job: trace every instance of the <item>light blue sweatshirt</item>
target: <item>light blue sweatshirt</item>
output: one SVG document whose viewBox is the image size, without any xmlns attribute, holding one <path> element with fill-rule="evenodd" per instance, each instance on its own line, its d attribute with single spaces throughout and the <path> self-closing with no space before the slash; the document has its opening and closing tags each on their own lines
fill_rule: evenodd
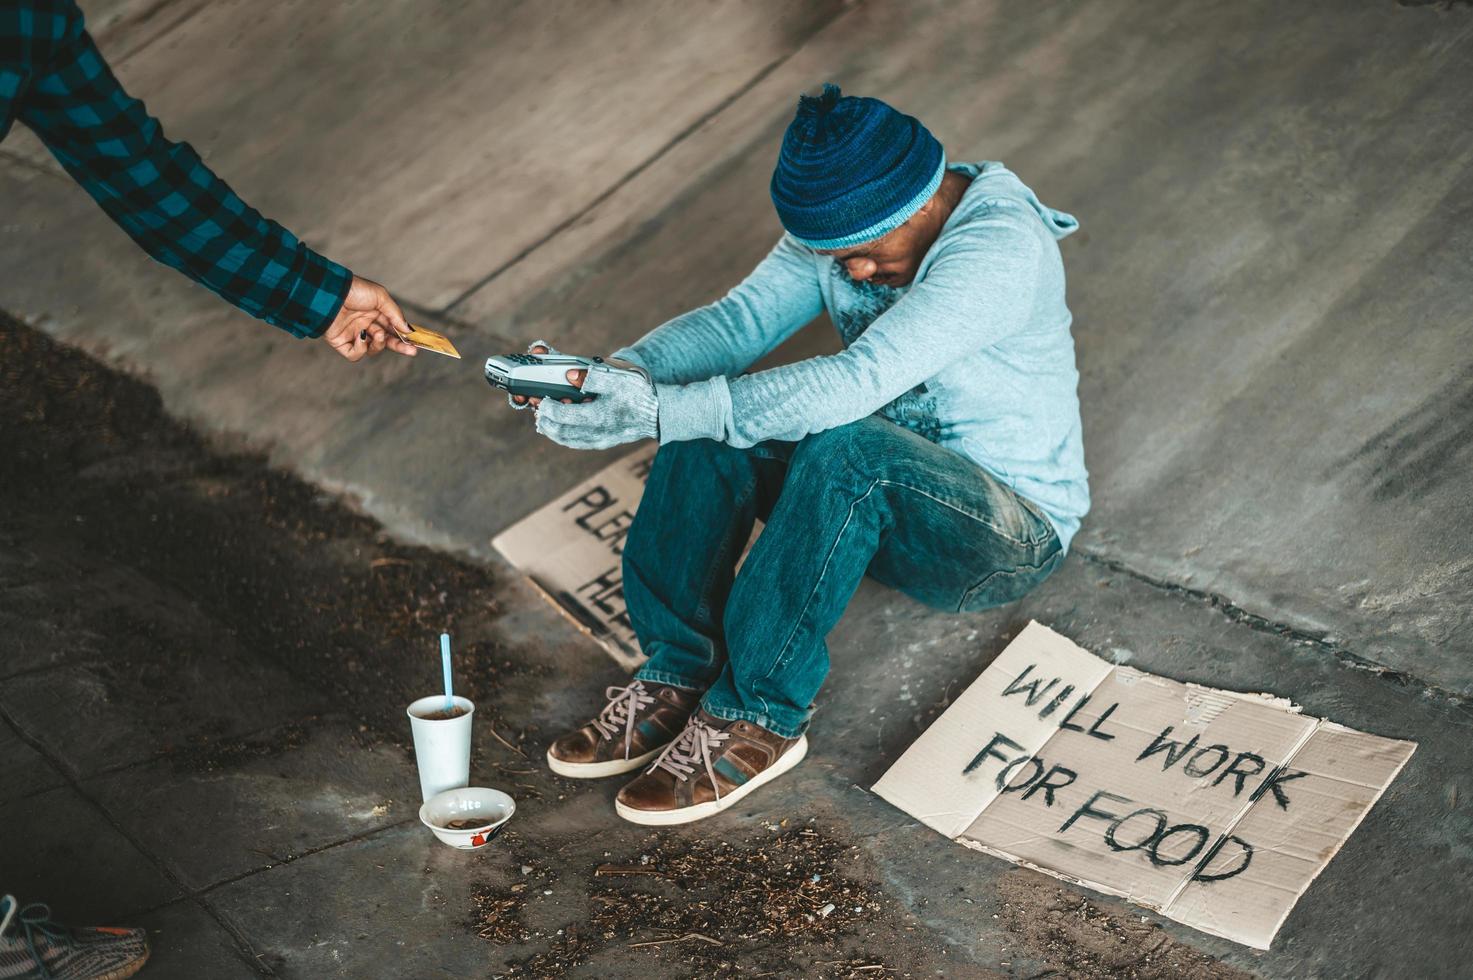
<svg viewBox="0 0 1473 980">
<path fill-rule="evenodd" d="M 839 263 L 785 236 L 746 279 L 715 303 L 676 317 L 614 355 L 644 366 L 662 386 L 658 411 L 661 442 L 708 438 L 744 448 L 766 440 L 792 441 L 878 413 L 972 460 L 1046 513 L 1065 549 L 1090 505 L 1077 394 L 1078 379 L 1058 241 L 1079 227 L 1073 216 L 1048 208 L 1010 171 L 996 162 L 950 165 L 950 169 L 974 178 L 907 287 L 895 288 L 853 282 Z M 826 308 L 846 347 L 842 352 L 750 374 L 741 373 Z"/>
</svg>

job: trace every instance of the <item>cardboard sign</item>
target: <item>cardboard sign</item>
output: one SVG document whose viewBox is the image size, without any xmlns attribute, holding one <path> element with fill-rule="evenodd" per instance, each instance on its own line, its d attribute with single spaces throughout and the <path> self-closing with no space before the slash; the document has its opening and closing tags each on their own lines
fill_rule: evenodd
<svg viewBox="0 0 1473 980">
<path fill-rule="evenodd" d="M 1308 716 L 1287 700 L 1182 683 L 1106 662 L 1033 621 L 873 787 L 877 794 L 941 833 L 969 847 L 1138 903 L 1197 929 L 1265 950 L 1295 903 L 1337 852 L 1416 748 L 1414 743 L 1373 736 Z"/>
<path fill-rule="evenodd" d="M 599 642 L 616 661 L 631 670 L 644 661 L 625 608 L 622 580 L 622 548 L 640 499 L 657 447 L 648 443 L 493 538 L 493 546 L 528 577 L 534 586 L 581 630 Z"/>
</svg>

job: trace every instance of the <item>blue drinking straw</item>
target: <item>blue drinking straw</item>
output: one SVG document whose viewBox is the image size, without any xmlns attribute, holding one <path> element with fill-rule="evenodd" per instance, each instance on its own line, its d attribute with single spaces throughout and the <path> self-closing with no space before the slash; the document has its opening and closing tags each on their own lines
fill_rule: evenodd
<svg viewBox="0 0 1473 980">
<path fill-rule="evenodd" d="M 445 709 L 447 713 L 453 710 L 454 705 L 453 698 L 450 641 L 449 633 L 441 633 L 440 642 L 443 674 L 445 694 Z"/>
</svg>

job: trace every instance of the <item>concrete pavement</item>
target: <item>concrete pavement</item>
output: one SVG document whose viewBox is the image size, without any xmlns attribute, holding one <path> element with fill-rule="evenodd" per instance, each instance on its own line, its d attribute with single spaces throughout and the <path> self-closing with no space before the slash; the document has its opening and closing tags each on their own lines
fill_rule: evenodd
<svg viewBox="0 0 1473 980">
<path fill-rule="evenodd" d="M 389 284 L 426 323 L 450 331 L 469 360 L 384 360 L 356 369 L 249 321 L 145 258 L 22 138 L 0 147 L 0 306 L 155 383 L 171 411 L 208 431 L 270 449 L 272 460 L 353 499 L 396 534 L 491 561 L 490 536 L 607 460 L 538 441 L 479 382 L 477 357 L 545 335 L 566 349 L 608 350 L 735 283 L 777 236 L 764 185 L 796 93 L 829 79 L 922 116 L 957 159 L 1001 159 L 1084 229 L 1065 243 L 1094 503 L 1066 569 L 1035 598 L 963 628 L 867 586 L 833 639 L 837 666 L 825 714 L 831 738 L 794 786 L 852 812 L 888 883 L 925 904 L 921 918 L 995 970 L 998 963 L 927 881 L 942 868 L 983 888 L 1012 871 L 956 850 L 845 787 L 867 784 L 1031 614 L 1096 650 L 1129 649 L 1143 668 L 1219 686 L 1273 690 L 1343 723 L 1423 743 L 1410 766 L 1261 958 L 1169 926 L 1178 939 L 1269 976 L 1449 975 L 1441 952 L 1467 941 L 1467 912 L 1424 901 L 1439 882 L 1468 883 L 1466 699 L 1473 690 L 1468 611 L 1473 601 L 1473 455 L 1473 289 L 1473 141 L 1465 101 L 1473 71 L 1473 11 L 1379 4 L 1234 4 L 625 4 L 590 14 L 587 5 L 269 4 L 115 1 L 96 12 L 119 76 L 255 204 L 354 269 Z M 609 675 L 594 662 L 577 691 L 547 694 L 519 724 L 568 722 Z M 794 341 L 799 350 L 832 344 L 820 323 Z M 873 708 L 889 720 L 877 737 L 862 723 Z"/>
</svg>

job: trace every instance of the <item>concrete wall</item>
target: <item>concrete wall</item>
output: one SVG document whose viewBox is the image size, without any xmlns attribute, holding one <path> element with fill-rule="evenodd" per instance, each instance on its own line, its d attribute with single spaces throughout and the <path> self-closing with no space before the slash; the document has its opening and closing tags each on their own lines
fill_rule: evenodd
<svg viewBox="0 0 1473 980">
<path fill-rule="evenodd" d="M 691 2 L 486 4 L 112 2 L 94 11 L 119 76 L 257 206 L 355 270 L 387 283 L 425 323 L 450 331 L 468 359 L 384 359 L 357 368 L 251 321 L 141 256 L 23 133 L 0 148 L 0 305 L 151 378 L 177 414 L 270 449 L 276 461 L 353 495 L 398 533 L 487 555 L 490 536 L 605 460 L 541 441 L 479 381 L 479 358 L 545 335 L 566 349 L 606 351 L 735 283 L 779 232 L 764 191 L 779 135 L 798 93 L 828 79 L 921 116 L 958 159 L 1001 159 L 1084 228 L 1064 244 L 1080 357 L 1087 454 L 1096 502 L 1075 547 L 1083 556 L 1238 607 L 1334 652 L 1460 695 L 1473 691 L 1467 627 L 1473 600 L 1473 344 L 1473 135 L 1466 104 L 1473 76 L 1473 12 L 1372 3 L 1099 4 Z M 797 349 L 832 345 L 817 324 Z"/>
</svg>

